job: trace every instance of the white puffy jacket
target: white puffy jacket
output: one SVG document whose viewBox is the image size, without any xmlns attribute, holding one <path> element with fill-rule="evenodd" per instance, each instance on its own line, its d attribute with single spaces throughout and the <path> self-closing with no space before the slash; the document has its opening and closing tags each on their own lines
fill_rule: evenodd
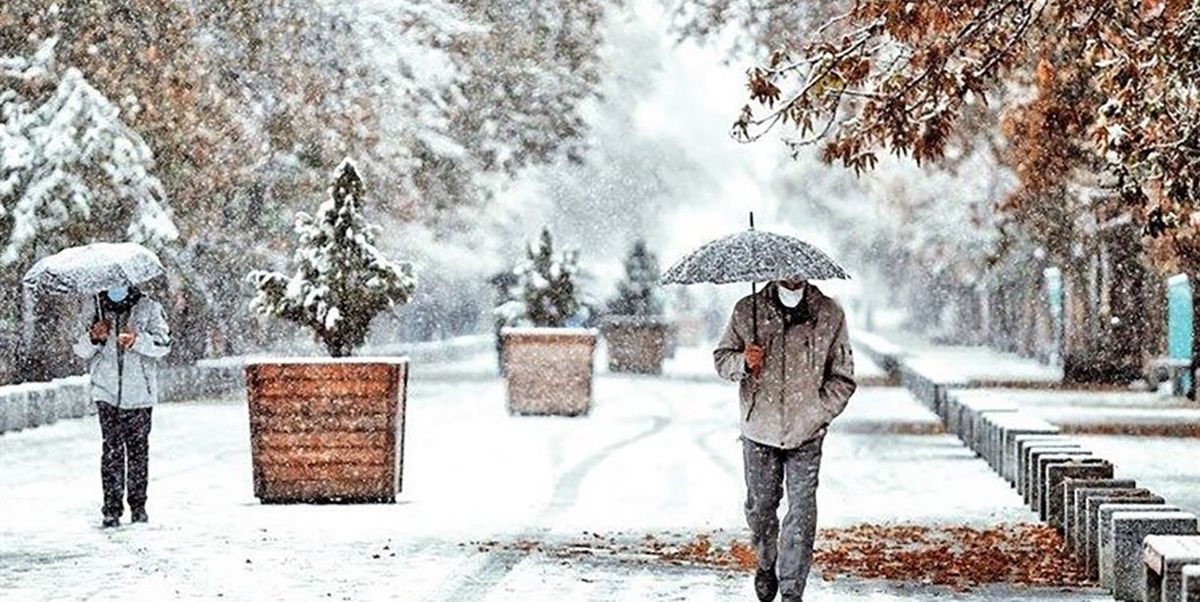
<svg viewBox="0 0 1200 602">
<path fill-rule="evenodd" d="M 118 375 L 118 333 L 114 327 L 103 344 L 92 344 L 88 331 L 83 332 L 73 347 L 75 354 L 86 360 L 91 378 L 91 397 L 93 401 L 103 401 L 118 408 L 131 409 L 151 407 L 158 399 L 157 367 L 160 359 L 169 353 L 171 344 L 170 331 L 162 305 L 144 296 L 130 310 L 127 326 L 137 337 L 130 350 L 123 352 L 123 365 Z"/>
</svg>

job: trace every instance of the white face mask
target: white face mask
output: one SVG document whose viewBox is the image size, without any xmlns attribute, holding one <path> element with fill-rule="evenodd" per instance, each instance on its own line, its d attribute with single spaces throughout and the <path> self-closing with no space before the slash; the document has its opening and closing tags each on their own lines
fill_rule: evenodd
<svg viewBox="0 0 1200 602">
<path fill-rule="evenodd" d="M 802 287 L 794 291 L 782 286 L 777 286 L 779 300 L 785 307 L 794 308 L 798 306 L 803 299 L 804 288 Z"/>
</svg>

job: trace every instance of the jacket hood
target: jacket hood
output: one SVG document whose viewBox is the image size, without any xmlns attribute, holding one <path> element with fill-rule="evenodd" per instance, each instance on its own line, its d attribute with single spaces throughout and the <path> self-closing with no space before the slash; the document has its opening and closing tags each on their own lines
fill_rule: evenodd
<svg viewBox="0 0 1200 602">
<path fill-rule="evenodd" d="M 122 313 L 129 312 L 144 296 L 142 292 L 136 287 L 130 287 L 126 298 L 119 302 L 114 302 L 109 299 L 107 295 L 103 292 L 97 294 L 101 310 L 105 313 Z"/>
</svg>

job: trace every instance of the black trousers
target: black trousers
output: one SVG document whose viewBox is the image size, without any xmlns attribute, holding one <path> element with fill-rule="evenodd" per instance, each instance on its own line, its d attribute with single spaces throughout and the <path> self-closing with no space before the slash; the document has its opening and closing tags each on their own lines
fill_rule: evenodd
<svg viewBox="0 0 1200 602">
<path fill-rule="evenodd" d="M 96 402 L 103 441 L 101 464 L 101 475 L 104 497 L 102 511 L 105 516 L 119 517 L 124 513 L 123 494 L 127 496 L 130 509 L 144 509 L 147 495 L 148 465 L 148 438 L 151 428 L 151 408 L 131 409 L 119 409 L 105 402 Z"/>
</svg>

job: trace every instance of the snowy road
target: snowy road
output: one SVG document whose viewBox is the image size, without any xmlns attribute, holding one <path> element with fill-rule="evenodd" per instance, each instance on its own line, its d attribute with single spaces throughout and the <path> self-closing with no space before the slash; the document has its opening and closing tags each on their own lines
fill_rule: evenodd
<svg viewBox="0 0 1200 602">
<path fill-rule="evenodd" d="M 600 376 L 595 411 L 585 419 L 513 418 L 504 413 L 502 383 L 486 377 L 467 382 L 422 381 L 417 373 L 411 393 L 403 495 L 396 506 L 261 506 L 252 495 L 247 418 L 244 403 L 230 401 L 159 406 L 151 439 L 150 525 L 99 530 L 98 428 L 93 418 L 0 436 L 0 600 L 276 599 L 419 600 L 749 600 L 753 596 L 745 574 L 611 559 L 570 559 L 480 547 L 472 542 L 571 541 L 595 532 L 631 543 L 645 537 L 689 539 L 703 533 L 746 539 L 741 513 L 742 492 L 733 387 L 720 383 Z M 863 388 L 827 439 L 819 500 L 822 527 L 872 522 L 985 525 L 1034 520 L 1007 486 L 950 436 L 876 433 L 881 427 L 908 432 L 926 432 L 935 419 L 899 389 Z M 839 579 L 832 583 L 813 581 L 812 600 L 955 597 L 945 589 Z M 973 594 L 998 599 L 1080 599 L 1082 592 L 993 589 Z"/>
</svg>

